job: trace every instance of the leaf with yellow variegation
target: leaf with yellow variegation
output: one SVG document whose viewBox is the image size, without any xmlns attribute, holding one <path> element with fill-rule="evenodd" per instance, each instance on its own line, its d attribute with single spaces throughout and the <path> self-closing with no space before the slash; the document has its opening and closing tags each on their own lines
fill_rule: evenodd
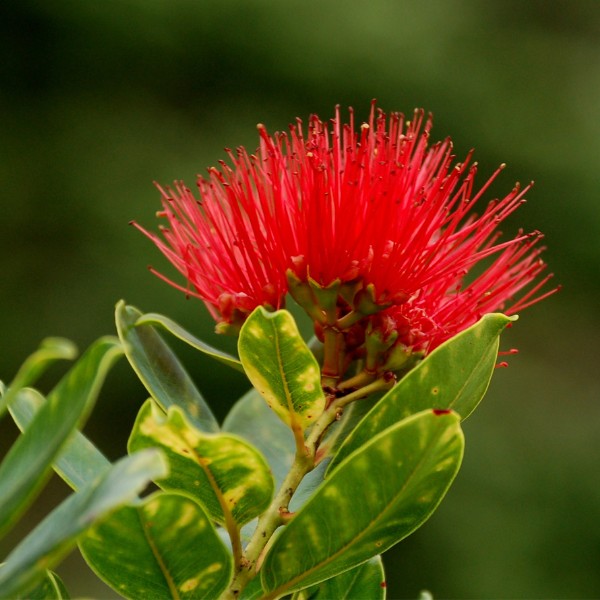
<svg viewBox="0 0 600 600">
<path fill-rule="evenodd" d="M 171 407 L 166 415 L 152 400 L 148 400 L 140 410 L 129 441 L 130 452 L 149 447 L 160 447 L 167 457 L 170 467 L 170 474 L 157 483 L 164 489 L 185 492 L 200 502 L 216 522 L 226 523 L 229 514 L 238 525 L 248 522 L 266 509 L 273 495 L 274 483 L 267 462 L 257 449 L 249 443 L 234 435 L 223 433 L 205 433 L 194 427 L 182 410 L 175 406 Z"/>
<path fill-rule="evenodd" d="M 259 306 L 248 318 L 241 329 L 238 345 L 238 350 L 245 372 L 254 386 L 260 393 L 268 404 L 285 423 L 293 427 L 299 425 L 304 429 L 310 426 L 322 413 L 325 407 L 325 397 L 321 387 L 320 372 L 318 363 L 299 333 L 295 320 L 290 313 L 284 310 L 270 312 Z"/>
</svg>

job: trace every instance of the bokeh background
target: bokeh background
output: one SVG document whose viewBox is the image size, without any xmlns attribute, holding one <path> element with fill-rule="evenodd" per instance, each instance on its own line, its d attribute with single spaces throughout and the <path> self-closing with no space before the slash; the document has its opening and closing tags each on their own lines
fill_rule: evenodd
<svg viewBox="0 0 600 600">
<path fill-rule="evenodd" d="M 504 348 L 516 346 L 522 351 L 497 373 L 483 406 L 466 422 L 467 452 L 462 471 L 442 506 L 425 526 L 386 555 L 390 598 L 414 598 L 425 587 L 437 598 L 600 598 L 600 382 L 598 365 L 600 266 L 600 2 L 593 0 L 348 0 L 344 1 L 206 0 L 7 0 L 0 6 L 0 177 L 0 378 L 9 381 L 24 358 L 48 334 L 74 339 L 82 350 L 98 336 L 113 332 L 113 306 L 120 297 L 146 311 L 162 312 L 213 343 L 231 349 L 233 341 L 216 337 L 205 309 L 147 273 L 147 264 L 169 271 L 152 244 L 127 224 L 132 218 L 151 228 L 160 202 L 151 180 L 167 183 L 182 178 L 192 185 L 195 174 L 224 157 L 223 147 L 257 147 L 256 122 L 265 123 L 270 131 L 281 130 L 297 116 L 331 116 L 335 103 L 356 108 L 359 118 L 366 117 L 372 97 L 385 109 L 408 112 L 422 106 L 435 114 L 434 139 L 452 135 L 459 157 L 475 146 L 482 181 L 501 162 L 509 163 L 494 192 L 506 193 L 515 181 L 537 180 L 527 203 L 504 228 L 508 231 L 541 229 L 546 235 L 546 258 L 564 290 L 529 311 L 503 339 Z M 86 431 L 112 459 L 124 454 L 127 433 L 145 393 L 123 360 L 110 376 Z M 182 346 L 175 345 L 202 390 L 221 416 L 248 385 L 242 376 L 229 376 L 224 387 L 219 368 Z M 76 552 L 58 569 L 74 597 L 115 598 L 82 564 Z M 27 529 L 68 491 L 60 481 L 54 482 L 25 520 Z M 4 419 L 1 430 L 4 447 L 15 433 Z M 25 531 L 19 529 L 2 548 L 2 557 Z M 40 385 L 48 387 L 62 372 L 57 366 Z"/>
</svg>

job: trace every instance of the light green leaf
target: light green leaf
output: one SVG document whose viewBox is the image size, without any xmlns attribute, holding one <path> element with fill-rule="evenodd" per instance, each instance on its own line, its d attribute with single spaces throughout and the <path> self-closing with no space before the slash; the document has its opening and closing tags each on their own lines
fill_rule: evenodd
<svg viewBox="0 0 600 600">
<path fill-rule="evenodd" d="M 11 598 L 21 590 L 29 588 L 44 576 L 46 570 L 59 562 L 75 544 L 77 538 L 97 520 L 107 515 L 121 505 L 134 500 L 137 494 L 144 489 L 150 480 L 164 476 L 167 471 L 167 465 L 158 450 L 147 450 L 120 460 L 96 481 L 79 492 L 73 494 L 49 515 L 13 550 L 0 570 L 0 598 Z"/>
<path fill-rule="evenodd" d="M 9 388 L 0 395 L 0 416 L 5 412 L 6 408 L 12 401 L 11 394 L 24 387 L 31 385 L 46 369 L 50 364 L 58 360 L 71 360 L 75 358 L 77 354 L 77 347 L 70 341 L 63 338 L 46 338 L 40 345 L 37 351 L 27 358 L 19 370 Z"/>
<path fill-rule="evenodd" d="M 458 415 L 427 410 L 412 416 L 380 433 L 344 461 L 321 486 L 275 540 L 261 568 L 262 587 L 267 591 L 264 600 L 277 598 L 283 594 L 299 590 L 337 575 L 381 553 L 411 533 L 427 520 L 440 502 L 458 471 L 462 457 L 464 442 Z"/>
<path fill-rule="evenodd" d="M 275 481 L 275 487 L 279 488 L 290 469 L 293 463 L 296 451 L 293 433 L 277 416 L 275 412 L 270 409 L 256 389 L 252 389 L 236 402 L 223 422 L 223 430 L 240 436 L 255 446 L 265 457 L 272 471 Z"/>
<path fill-rule="evenodd" d="M 98 340 L 91 346 L 49 394 L 48 399 L 40 409 L 31 424 L 13 445 L 0 466 L 0 532 L 5 532 L 27 508 L 43 485 L 50 472 L 50 466 L 60 449 L 77 425 L 84 421 L 95 401 L 105 377 L 111 366 L 122 353 L 121 345 L 116 338 L 106 337 Z"/>
<path fill-rule="evenodd" d="M 262 307 L 258 307 L 247 319 L 241 329 L 238 344 L 239 355 L 245 370 L 250 380 L 269 405 L 285 423 L 293 427 L 298 425 L 307 429 L 322 413 L 325 406 L 325 399 L 321 386 L 319 366 L 300 334 L 293 318 L 289 312 L 281 310 L 272 313 L 267 311 Z"/>
<path fill-rule="evenodd" d="M 218 423 L 205 400 L 197 389 L 190 377 L 173 352 L 151 325 L 135 325 L 143 313 L 121 300 L 116 307 L 116 323 L 118 334 L 124 345 L 126 355 L 132 367 L 152 397 L 166 410 L 171 406 L 179 406 L 202 431 L 215 432 L 219 430 Z"/>
<path fill-rule="evenodd" d="M 236 436 L 224 433 L 212 434 L 202 432 L 193 426 L 178 407 L 171 407 L 166 416 L 153 401 L 149 400 L 141 407 L 128 444 L 130 452 L 147 447 L 157 447 L 163 450 L 168 459 L 170 467 L 170 475 L 158 482 L 163 489 L 186 492 L 202 504 L 214 520 L 220 523 L 227 523 L 229 514 L 238 525 L 246 523 L 264 511 L 268 506 L 274 491 L 273 477 L 264 458 L 252 445 Z"/>
<path fill-rule="evenodd" d="M 56 573 L 48 570 L 42 580 L 37 583 L 33 588 L 25 590 L 25 592 L 17 596 L 15 600 L 68 600 L 70 597 L 62 581 Z"/>
<path fill-rule="evenodd" d="M 96 524 L 80 542 L 80 548 L 85 559 L 98 576 L 121 595 L 132 600 L 199 599 L 214 599 L 219 597 L 229 583 L 232 571 L 232 559 L 207 515 L 197 503 L 183 495 L 159 492 L 151 496 L 139 505 L 123 507 L 107 519 Z"/>
<path fill-rule="evenodd" d="M 384 570 L 381 556 L 375 556 L 366 562 L 325 581 L 321 583 L 295 593 L 292 597 L 293 600 L 386 600 L 386 586 Z"/>
<path fill-rule="evenodd" d="M 497 313 L 486 315 L 477 323 L 441 345 L 409 373 L 383 397 L 348 436 L 329 466 L 328 475 L 346 457 L 386 428 L 409 416 L 427 408 L 452 409 L 464 419 L 472 413 L 484 396 L 494 371 L 497 358 L 500 334 L 513 319 Z"/>
<path fill-rule="evenodd" d="M 138 327 L 145 324 L 150 325 L 159 325 L 165 329 L 174 336 L 192 347 L 224 364 L 241 372 L 244 372 L 241 362 L 236 358 L 220 350 L 213 347 L 194 336 L 168 317 L 155 313 L 146 313 L 139 317 L 135 325 Z"/>
<path fill-rule="evenodd" d="M 53 465 L 54 470 L 75 490 L 79 490 L 85 485 L 91 482 L 110 468 L 111 464 L 105 456 L 79 431 L 74 431 L 60 451 Z M 11 415 L 22 432 L 28 427 L 38 410 L 45 402 L 44 397 L 38 392 L 30 388 L 26 388 L 18 391 L 10 408 Z"/>
</svg>

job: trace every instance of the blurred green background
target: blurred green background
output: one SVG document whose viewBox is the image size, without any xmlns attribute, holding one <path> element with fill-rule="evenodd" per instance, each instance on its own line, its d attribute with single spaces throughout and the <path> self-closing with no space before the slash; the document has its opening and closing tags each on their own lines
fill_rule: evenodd
<svg viewBox="0 0 600 600">
<path fill-rule="evenodd" d="M 509 164 L 493 192 L 505 194 L 515 181 L 537 180 L 527 203 L 504 228 L 508 231 L 541 229 L 546 235 L 546 259 L 564 288 L 560 294 L 528 311 L 503 339 L 503 346 L 521 348 L 508 369 L 498 371 L 485 403 L 466 424 L 467 450 L 464 467 L 443 505 L 424 527 L 386 555 L 390 598 L 413 598 L 425 587 L 437 598 L 596 598 L 600 596 L 600 383 L 598 372 L 600 228 L 600 2 L 593 0 L 457 0 L 371 1 L 53 0 L 11 0 L 0 7 L 0 137 L 2 196 L 0 247 L 0 378 L 9 381 L 24 358 L 48 334 L 74 339 L 82 349 L 100 335 L 113 332 L 113 306 L 120 297 L 146 311 L 163 312 L 211 342 L 231 349 L 232 340 L 217 338 L 204 308 L 147 273 L 148 263 L 171 273 L 152 244 L 127 224 L 133 218 L 152 229 L 160 200 L 151 180 L 167 183 L 182 178 L 192 185 L 195 174 L 224 157 L 223 147 L 257 147 L 256 122 L 265 123 L 271 132 L 282 129 L 297 116 L 331 116 L 335 104 L 352 105 L 363 119 L 374 96 L 382 108 L 410 113 L 417 105 L 435 113 L 434 139 L 452 135 L 459 157 L 475 146 L 482 181 L 501 161 Z M 86 431 L 110 457 L 123 455 L 128 430 L 145 393 L 123 360 L 110 376 Z M 221 369 L 182 346 L 176 347 L 204 393 L 222 416 L 247 385 L 242 376 L 228 376 L 226 387 L 220 387 Z M 73 596 L 116 597 L 83 567 L 75 552 L 59 569 Z M 56 481 L 25 520 L 28 528 L 68 491 Z M 2 548 L 2 558 L 24 531 L 17 531 Z M 3 421 L 4 447 L 15 432 Z M 57 367 L 42 385 L 48 387 L 61 373 Z"/>
</svg>

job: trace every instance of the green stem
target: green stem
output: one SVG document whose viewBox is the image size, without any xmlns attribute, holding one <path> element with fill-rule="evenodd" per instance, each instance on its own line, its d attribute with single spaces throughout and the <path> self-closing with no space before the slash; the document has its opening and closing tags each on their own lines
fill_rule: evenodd
<svg viewBox="0 0 600 600">
<path fill-rule="evenodd" d="M 348 390 L 354 388 L 361 388 L 369 384 L 374 381 L 376 377 L 375 373 L 370 371 L 366 369 L 364 369 L 356 375 L 350 378 L 345 380 L 339 384 L 338 389 L 339 391 Z"/>
<path fill-rule="evenodd" d="M 236 572 L 229 588 L 220 600 L 236 600 L 246 586 L 257 574 L 260 558 L 276 529 L 287 521 L 281 516 L 287 512 L 292 497 L 305 475 L 315 467 L 315 461 L 318 447 L 324 433 L 331 424 L 336 421 L 344 407 L 354 401 L 381 390 L 391 388 L 394 382 L 378 379 L 364 387 L 335 400 L 323 413 L 313 426 L 302 448 L 297 447 L 294 463 L 267 511 L 259 518 L 258 525 L 245 551 L 245 556 Z"/>
<path fill-rule="evenodd" d="M 235 575 L 229 588 L 222 597 L 222 600 L 232 600 L 238 598 L 241 592 L 256 575 L 259 558 L 274 532 L 283 522 L 282 513 L 287 512 L 290 500 L 303 478 L 314 466 L 314 459 L 304 450 L 296 453 L 293 465 L 268 509 L 259 519 L 256 530 L 245 551 L 245 559 Z"/>
<path fill-rule="evenodd" d="M 394 386 L 395 380 L 393 379 L 387 380 L 383 378 L 378 378 L 373 382 L 338 399 L 333 405 L 338 410 L 346 406 L 350 403 L 354 401 L 380 391 L 390 389 Z"/>
<path fill-rule="evenodd" d="M 322 384 L 324 388 L 331 388 L 335 389 L 341 376 L 340 367 L 343 362 L 344 352 L 344 340 L 343 333 L 335 326 L 328 325 L 323 328 L 323 342 L 324 346 L 323 351 L 324 352 L 322 370 Z"/>
</svg>

